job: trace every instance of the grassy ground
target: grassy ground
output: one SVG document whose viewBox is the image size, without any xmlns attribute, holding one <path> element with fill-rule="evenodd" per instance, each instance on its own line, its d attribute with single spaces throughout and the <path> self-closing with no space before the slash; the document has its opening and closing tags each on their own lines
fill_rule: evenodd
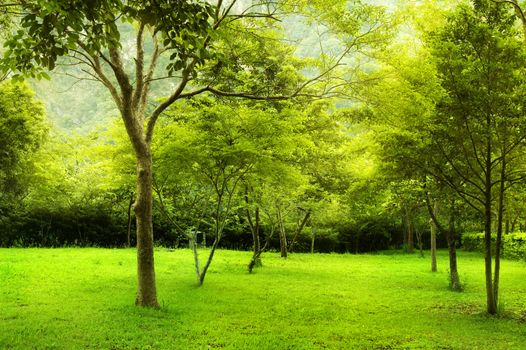
<svg viewBox="0 0 526 350">
<path fill-rule="evenodd" d="M 293 254 L 286 261 L 271 253 L 264 256 L 264 267 L 250 276 L 245 270 L 250 254 L 246 252 L 219 251 L 203 287 L 196 288 L 190 250 L 158 250 L 156 255 L 159 298 L 162 305 L 161 310 L 145 310 L 133 306 L 135 287 L 135 250 L 77 249 L 0 249 L 0 349 L 208 349 L 212 348 L 249 349 L 526 349 L 526 263 L 504 261 L 501 286 L 503 313 L 498 318 L 484 315 L 483 258 L 478 254 L 460 253 L 459 270 L 466 289 L 461 294 L 447 290 L 447 257 L 444 251 L 439 254 L 439 273 L 429 273 L 429 261 L 414 255 L 319 255 Z"/>
</svg>

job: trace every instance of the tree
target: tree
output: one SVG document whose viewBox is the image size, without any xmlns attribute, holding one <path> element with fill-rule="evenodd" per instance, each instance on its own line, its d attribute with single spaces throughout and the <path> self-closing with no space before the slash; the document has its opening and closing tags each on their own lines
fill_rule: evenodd
<svg viewBox="0 0 526 350">
<path fill-rule="evenodd" d="M 320 17 L 328 23 L 339 22 L 341 35 L 345 32 L 342 54 L 334 60 L 325 60 L 313 69 L 314 77 L 306 79 L 293 70 L 307 67 L 289 56 L 291 64 L 276 67 L 275 62 L 284 62 L 282 57 L 270 61 L 256 53 L 265 54 L 281 40 L 265 40 L 258 34 L 283 12 L 300 8 L 291 6 L 287 2 L 265 1 L 238 9 L 235 0 L 228 2 L 219 0 L 213 5 L 203 1 L 171 1 L 167 0 L 131 1 L 96 0 L 91 2 L 58 0 L 44 2 L 31 0 L 20 2 L 21 27 L 6 44 L 7 51 L 2 62 L 6 68 L 33 77 L 46 77 L 41 68 L 53 70 L 59 58 L 65 56 L 85 66 L 88 75 L 105 86 L 110 92 L 121 116 L 135 154 L 137 166 L 137 187 L 134 207 L 137 224 L 138 288 L 135 304 L 150 307 L 158 307 L 155 279 L 152 218 L 152 159 L 151 144 L 156 123 L 162 113 L 176 101 L 208 92 L 216 95 L 255 99 L 284 100 L 292 97 L 321 95 L 308 89 L 319 82 L 324 93 L 335 94 L 344 84 L 330 85 L 331 72 L 340 67 L 345 56 L 377 44 L 380 25 L 376 18 L 383 12 L 365 4 L 349 11 L 344 0 L 330 9 L 338 8 L 349 14 L 347 25 L 333 13 Z M 175 77 L 171 94 L 158 102 L 152 110 L 147 103 L 154 100 L 149 93 L 154 82 L 171 76 Z M 135 43 L 129 47 L 121 41 L 121 29 L 120 20 L 131 23 L 137 27 Z M 164 74 L 158 75 L 157 66 L 163 54 L 170 55 Z M 253 84 L 238 84 L 236 78 L 248 74 L 253 77 Z M 145 54 L 147 45 L 154 47 L 148 59 Z M 247 40 L 259 43 L 245 50 Z M 135 57 L 124 55 L 125 50 L 134 53 Z M 324 5 L 315 3 L 313 7 L 322 9 Z M 260 81 L 266 82 L 264 90 L 260 88 Z M 298 2 L 299 6 L 306 7 L 306 3 Z"/>
<path fill-rule="evenodd" d="M 213 241 L 208 258 L 201 268 L 198 255 L 194 228 L 190 241 L 195 255 L 196 271 L 199 285 L 203 284 L 207 272 L 227 225 L 231 220 L 234 209 L 238 204 L 239 190 L 245 177 L 260 163 L 267 161 L 271 146 L 275 141 L 273 137 L 273 129 L 267 124 L 276 111 L 260 109 L 239 104 L 233 105 L 208 98 L 202 98 L 173 107 L 168 114 L 174 118 L 169 123 L 165 123 L 161 134 L 167 138 L 160 139 L 154 153 L 161 167 L 157 173 L 165 183 L 170 176 L 172 185 L 181 186 L 190 178 L 195 187 L 190 191 L 196 194 L 205 189 L 207 193 L 203 196 L 203 205 L 209 209 L 202 213 L 210 217 L 211 225 L 200 230 L 209 231 Z M 197 216 L 193 220 L 206 221 L 204 217 Z M 174 172 L 177 168 L 179 173 Z"/>
<path fill-rule="evenodd" d="M 512 17 L 492 2 L 475 2 L 474 7 L 460 6 L 449 18 L 448 24 L 442 29 L 434 33 L 429 40 L 442 86 L 447 93 L 438 106 L 438 115 L 441 119 L 436 121 L 433 133 L 436 148 L 448 166 L 438 169 L 441 179 L 448 185 L 467 203 L 482 215 L 484 221 L 485 243 L 485 266 L 487 305 L 487 312 L 494 315 L 497 311 L 500 264 L 500 255 L 505 191 L 524 176 L 524 169 L 515 163 L 526 135 L 523 125 L 525 105 L 520 95 L 524 85 L 524 71 L 526 55 L 518 39 Z M 491 231 L 494 212 L 497 212 L 497 236 L 494 275 L 492 275 Z"/>
<path fill-rule="evenodd" d="M 48 131 L 48 126 L 45 120 L 45 113 L 42 104 L 34 99 L 33 93 L 26 84 L 7 81 L 0 84 L 0 198 L 2 202 L 9 202 L 9 198 L 13 199 L 24 195 L 27 190 L 27 183 L 30 177 L 26 175 L 33 159 L 32 155 L 43 143 Z"/>
<path fill-rule="evenodd" d="M 398 190 L 402 198 L 408 198 L 404 207 L 415 208 L 427 208 L 428 216 L 441 234 L 447 238 L 450 262 L 450 285 L 453 290 L 460 290 L 461 285 L 458 277 L 456 257 L 456 236 L 445 226 L 440 224 L 434 214 L 433 204 L 427 205 L 428 200 L 436 202 L 447 216 L 448 203 L 442 200 L 445 183 L 440 175 L 449 168 L 444 166 L 444 160 L 440 151 L 442 144 L 435 135 L 437 127 L 443 124 L 442 117 L 437 116 L 436 106 L 442 98 L 444 91 L 440 84 L 429 50 L 420 43 L 413 43 L 414 49 L 408 49 L 404 43 L 393 46 L 393 50 L 404 53 L 390 56 L 383 73 L 386 77 L 371 92 L 370 105 L 377 123 L 377 141 L 380 145 L 379 154 L 382 160 L 383 173 L 402 188 Z M 452 183 L 457 183 L 454 174 L 450 174 Z M 406 182 L 406 187 L 400 185 Z M 432 261 L 432 271 L 435 266 Z"/>
</svg>

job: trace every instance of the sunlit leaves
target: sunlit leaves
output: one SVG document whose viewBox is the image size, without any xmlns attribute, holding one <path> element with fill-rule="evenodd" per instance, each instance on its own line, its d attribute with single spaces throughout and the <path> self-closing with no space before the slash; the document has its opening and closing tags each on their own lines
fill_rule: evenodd
<svg viewBox="0 0 526 350">
<path fill-rule="evenodd" d="M 39 73 L 42 69 L 53 70 L 59 58 L 68 55 L 77 55 L 78 50 L 97 57 L 109 48 L 121 47 L 121 40 L 119 27 L 121 21 L 133 23 L 142 23 L 161 35 L 163 47 L 173 52 L 167 69 L 170 74 L 182 68 L 191 60 L 195 60 L 196 65 L 202 64 L 211 55 L 204 48 L 204 42 L 210 33 L 214 8 L 206 2 L 192 1 L 132 1 L 94 0 L 90 1 L 76 0 L 63 0 L 47 1 L 34 0 L 23 2 L 19 7 L 24 14 L 20 21 L 20 27 L 5 44 L 7 49 L 2 62 L 5 70 L 11 70 L 35 78 L 45 77 Z"/>
<path fill-rule="evenodd" d="M 38 149 L 44 141 L 48 128 L 44 118 L 44 110 L 42 105 L 34 99 L 33 93 L 26 85 L 8 81 L 0 84 L 0 194 L 11 193 L 16 193 L 23 188 L 19 187 L 27 176 L 27 167 L 33 160 L 32 153 Z"/>
</svg>

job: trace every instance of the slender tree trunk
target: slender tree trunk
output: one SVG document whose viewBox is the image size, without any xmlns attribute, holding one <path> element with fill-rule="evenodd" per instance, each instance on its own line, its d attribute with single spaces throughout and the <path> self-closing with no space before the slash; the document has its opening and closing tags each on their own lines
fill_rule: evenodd
<svg viewBox="0 0 526 350">
<path fill-rule="evenodd" d="M 251 272 L 254 267 L 262 265 L 260 257 L 261 252 L 261 246 L 259 233 L 260 219 L 259 207 L 256 206 L 255 213 L 255 223 L 253 222 L 250 210 L 249 196 L 248 185 L 245 185 L 245 199 L 247 220 L 249 224 L 252 235 L 253 243 L 253 255 L 249 264 L 249 272 Z"/>
<path fill-rule="evenodd" d="M 449 230 L 444 229 L 443 225 L 439 222 L 436 215 L 438 211 L 436 205 L 436 201 L 434 208 L 431 207 L 431 203 L 428 192 L 426 190 L 425 194 L 425 198 L 428 211 L 434 224 L 436 228 L 441 234 L 445 234 L 448 242 L 449 253 L 450 271 L 450 287 L 455 290 L 461 290 L 461 287 L 457 268 L 456 247 L 456 237 L 454 223 L 454 206 L 452 205 L 450 216 L 450 225 Z"/>
<path fill-rule="evenodd" d="M 433 272 L 437 272 L 437 268 L 436 249 L 436 226 L 433 224 L 431 219 L 430 218 L 431 226 L 431 271 Z"/>
<path fill-rule="evenodd" d="M 497 230 L 496 244 L 495 259 L 495 267 L 493 283 L 493 289 L 495 304 L 498 305 L 499 291 L 500 269 L 500 261 L 502 246 L 502 233 L 503 229 L 504 207 L 505 183 L 506 161 L 505 155 L 503 155 L 502 160 L 500 179 L 500 183 L 498 205 Z"/>
<path fill-rule="evenodd" d="M 255 267 L 262 267 L 261 257 L 260 257 L 263 250 L 261 247 L 259 232 L 260 222 L 260 216 L 259 207 L 256 207 L 255 214 L 255 225 L 250 224 L 252 232 L 253 238 L 253 254 L 250 262 L 248 267 L 250 274 Z M 248 214 L 250 218 L 250 216 L 247 209 Z M 248 220 L 251 221 L 251 219 Z"/>
<path fill-rule="evenodd" d="M 219 239 L 216 238 L 213 243 L 211 249 L 209 256 L 200 274 L 198 284 L 199 282 L 199 286 L 202 286 L 204 282 L 205 277 L 209 267 L 210 266 L 212 261 L 219 242 Z"/>
<path fill-rule="evenodd" d="M 431 217 L 429 221 L 430 225 L 430 229 L 431 233 L 430 243 L 431 247 L 430 246 L 431 254 L 431 271 L 433 272 L 437 272 L 437 268 L 436 249 L 436 240 L 437 228 L 432 218 Z M 438 210 L 436 201 L 435 201 L 433 209 L 435 217 L 436 216 L 438 216 Z"/>
<path fill-rule="evenodd" d="M 265 251 L 269 244 L 269 243 L 273 236 L 274 232 L 275 231 L 273 225 L 270 230 L 270 234 L 266 237 L 265 243 L 257 252 L 253 257 L 251 261 L 248 266 L 248 269 L 249 273 L 252 273 L 255 266 L 256 261 L 260 261 L 260 257 L 263 252 Z"/>
<path fill-rule="evenodd" d="M 461 288 L 460 280 L 457 268 L 456 240 L 455 215 L 455 210 L 454 201 L 452 201 L 450 212 L 449 225 L 449 229 L 447 233 L 447 239 L 449 255 L 450 273 L 450 288 L 455 291 L 459 291 L 463 288 Z"/>
<path fill-rule="evenodd" d="M 255 262 L 256 266 L 260 266 L 262 265 L 261 260 L 259 256 L 261 250 L 260 233 L 259 234 L 260 228 L 260 212 L 259 207 L 256 207 L 255 212 L 255 222 L 253 239 L 254 239 L 253 251 L 255 258 L 256 256 Z"/>
<path fill-rule="evenodd" d="M 311 212 L 312 211 L 308 210 L 307 211 L 302 221 L 298 227 L 295 234 L 292 239 L 290 244 L 288 248 L 288 251 L 291 252 L 293 251 L 293 248 L 297 238 L 301 233 L 302 232 L 304 227 L 310 218 Z"/>
<path fill-rule="evenodd" d="M 485 253 L 485 277 L 486 283 L 487 305 L 487 312 L 490 314 L 496 314 L 497 310 L 492 280 L 492 263 L 491 240 L 492 217 L 491 208 L 492 196 L 491 198 L 492 180 L 491 144 L 488 138 L 486 149 L 485 184 L 485 199 L 484 203 L 485 211 L 484 209 L 485 225 L 484 231 Z"/>
<path fill-rule="evenodd" d="M 281 257 L 283 258 L 287 258 L 287 241 L 286 234 L 280 208 L 279 207 L 277 211 L 278 219 L 278 231 L 280 243 L 280 249 Z"/>
<path fill-rule="evenodd" d="M 450 268 L 450 287 L 452 290 L 459 291 L 462 289 L 460 284 L 460 280 L 457 267 L 456 243 L 456 236 L 454 232 L 450 232 L 447 239 L 448 239 L 449 262 Z"/>
<path fill-rule="evenodd" d="M 407 248 L 407 253 L 413 253 L 414 251 L 414 225 L 412 216 L 410 211 L 408 209 L 406 212 L 406 217 L 407 225 L 406 223 L 407 229 L 407 245 L 406 250 Z"/>
<path fill-rule="evenodd" d="M 138 273 L 138 289 L 136 299 L 136 305 L 151 307 L 159 307 L 156 295 L 156 288 L 154 262 L 153 230 L 152 219 L 152 209 L 153 205 L 152 192 L 153 175 L 152 174 L 152 162 L 150 150 L 148 149 L 146 154 L 138 156 L 137 169 L 137 193 L 136 202 L 134 207 L 136 216 L 137 228 L 137 251 Z"/>
</svg>

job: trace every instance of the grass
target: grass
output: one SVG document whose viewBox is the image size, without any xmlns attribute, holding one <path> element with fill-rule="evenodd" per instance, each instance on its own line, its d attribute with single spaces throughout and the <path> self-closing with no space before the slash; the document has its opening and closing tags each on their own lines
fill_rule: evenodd
<svg viewBox="0 0 526 350">
<path fill-rule="evenodd" d="M 505 260 L 502 265 L 501 296 L 505 310 L 496 318 L 484 314 L 485 303 L 482 256 L 461 251 L 459 258 L 459 270 L 466 289 L 461 293 L 448 291 L 446 252 L 439 252 L 439 273 L 429 273 L 430 261 L 415 255 L 391 254 L 380 255 L 292 254 L 286 261 L 271 253 L 263 256 L 264 267 L 251 275 L 246 272 L 250 252 L 219 251 L 202 288 L 197 289 L 190 250 L 156 251 L 158 294 L 162 307 L 159 311 L 133 307 L 135 287 L 135 251 L 131 249 L 72 249 L 0 249 L 0 349 L 334 349 L 526 349 L 526 263 Z"/>
</svg>

